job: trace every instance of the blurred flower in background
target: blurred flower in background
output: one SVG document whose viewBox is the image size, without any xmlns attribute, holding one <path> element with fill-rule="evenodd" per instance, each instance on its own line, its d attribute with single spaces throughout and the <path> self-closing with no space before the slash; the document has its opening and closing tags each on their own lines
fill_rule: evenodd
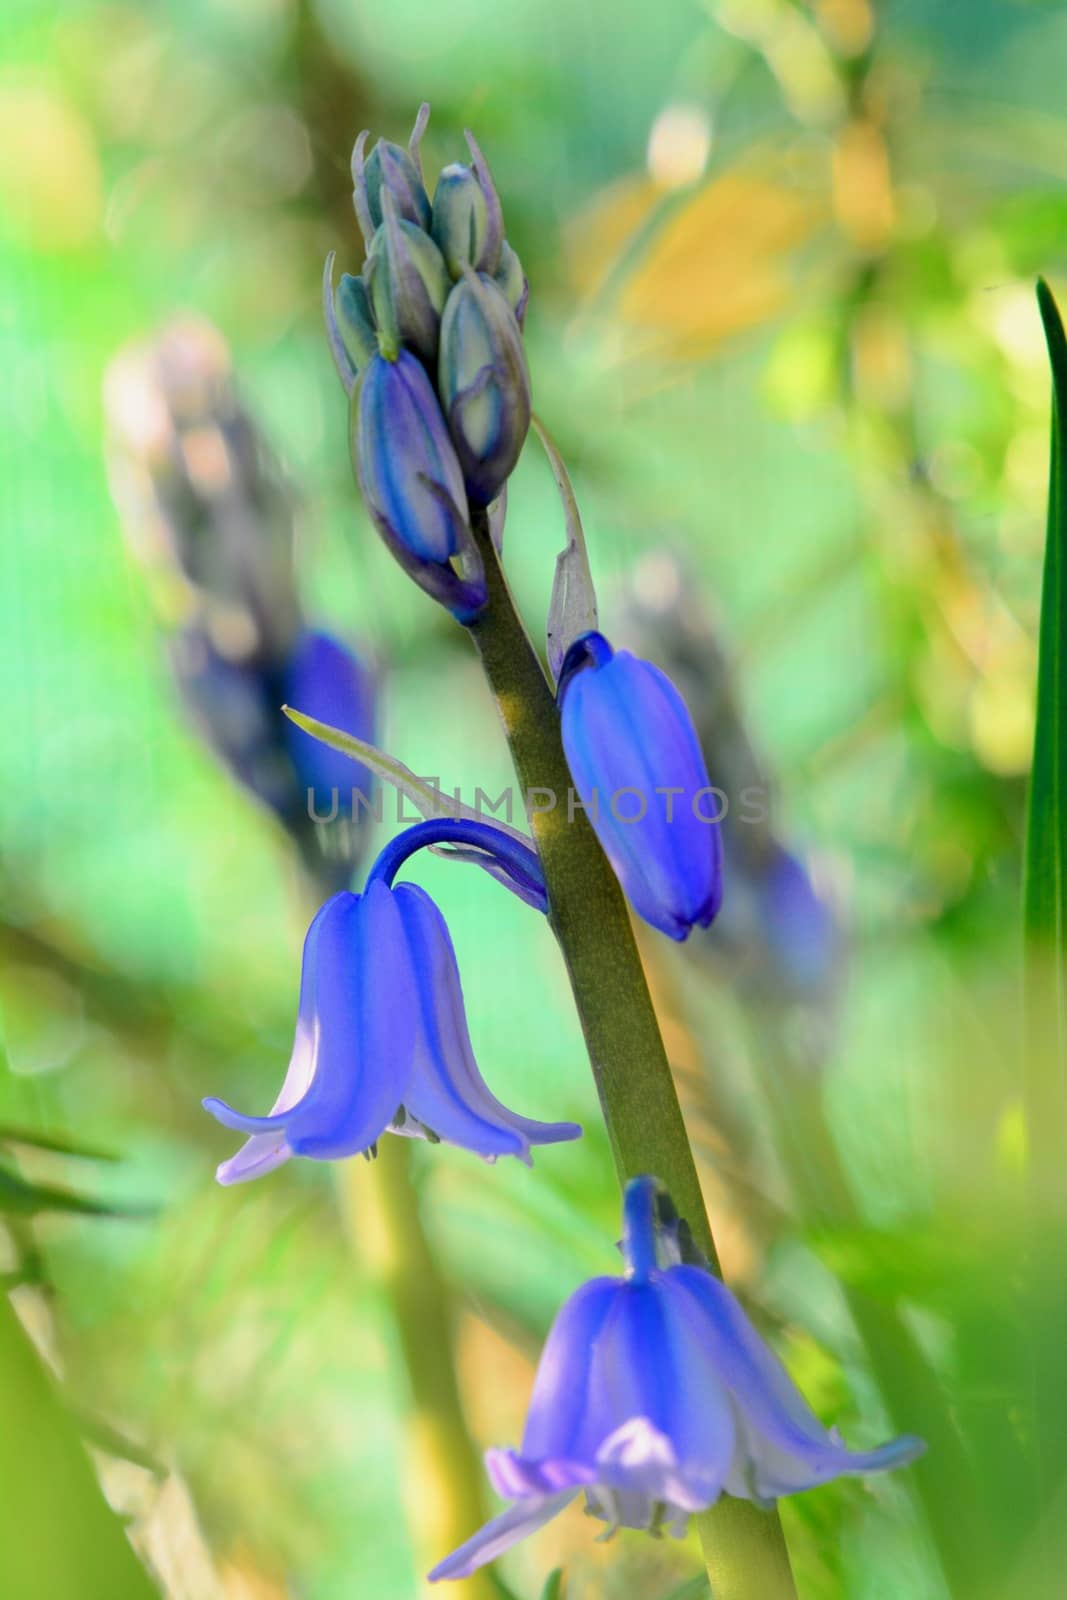
<svg viewBox="0 0 1067 1600">
<path fill-rule="evenodd" d="M 170 656 L 176 682 L 202 734 L 237 779 L 276 814 L 296 840 L 313 875 L 328 887 L 346 883 L 360 860 L 374 784 L 368 770 L 327 749 L 283 717 L 285 703 L 370 743 L 376 734 L 376 672 L 330 635 L 310 629 L 302 617 L 294 573 L 294 500 L 253 421 L 237 400 L 229 356 L 220 334 L 201 320 L 176 321 L 154 341 L 119 354 L 106 376 L 105 397 L 112 440 L 113 486 L 130 548 L 146 569 L 158 615 L 170 632 Z"/>
</svg>

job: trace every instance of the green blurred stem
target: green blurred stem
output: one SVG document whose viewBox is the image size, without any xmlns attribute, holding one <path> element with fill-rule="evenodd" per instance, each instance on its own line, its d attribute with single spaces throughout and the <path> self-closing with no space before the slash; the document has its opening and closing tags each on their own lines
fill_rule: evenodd
<svg viewBox="0 0 1067 1600">
<path fill-rule="evenodd" d="M 0 1294 L 0 1592 L 11 1600 L 85 1600 L 94 1595 L 111 1600 L 153 1600 L 160 1593 L 139 1562 L 119 1520 L 107 1504 L 76 1427 L 52 1379 L 22 1327 L 7 1296 Z"/>
<path fill-rule="evenodd" d="M 455 1370 L 455 1303 L 426 1235 L 413 1176 L 410 1140 L 386 1137 L 369 1169 L 362 1161 L 349 1161 L 341 1170 L 342 1196 L 349 1227 L 389 1306 L 395 1326 L 409 1388 L 410 1408 L 405 1469 L 406 1505 L 413 1544 L 423 1572 L 469 1537 L 487 1518 L 482 1465 L 465 1418 Z M 457 1600 L 496 1600 L 500 1592 L 486 1572 L 450 1586 Z"/>
<path fill-rule="evenodd" d="M 491 542 L 484 515 L 475 518 L 475 534 L 486 568 L 490 599 L 470 631 L 500 711 L 541 858 L 550 900 L 550 920 L 565 960 L 609 1136 L 620 1185 L 643 1173 L 663 1181 L 702 1250 L 718 1269 L 718 1260 L 681 1111 L 622 892 L 582 810 L 569 807 L 571 781 L 561 742 L 559 718 L 553 691 L 517 612 Z M 747 1501 L 725 1497 L 697 1520 L 715 1600 L 792 1600 L 796 1593 L 778 1514 L 759 1510 Z"/>
<path fill-rule="evenodd" d="M 948 1410 L 947 1395 L 917 1340 L 893 1303 L 872 1296 L 845 1279 L 841 1287 L 894 1428 L 922 1436 L 928 1445 L 927 1453 L 908 1469 L 951 1594 L 969 1600 L 985 1590 L 991 1559 L 972 1465 Z M 802 1212 L 809 1224 L 834 1229 L 858 1230 L 866 1224 L 842 1166 L 826 1117 L 819 1079 L 798 1069 L 771 1024 L 755 1029 L 754 1060 L 770 1110 L 775 1143 Z"/>
</svg>

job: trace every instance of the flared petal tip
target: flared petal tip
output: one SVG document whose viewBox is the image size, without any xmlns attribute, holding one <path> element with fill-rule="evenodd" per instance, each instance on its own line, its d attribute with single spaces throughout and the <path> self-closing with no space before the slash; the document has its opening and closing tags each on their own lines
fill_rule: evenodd
<svg viewBox="0 0 1067 1600">
<path fill-rule="evenodd" d="M 250 1134 L 270 1132 L 280 1129 L 284 1125 L 285 1113 L 263 1116 L 252 1116 L 243 1114 L 236 1111 L 224 1101 L 216 1097 L 207 1097 L 202 1100 L 202 1105 L 220 1124 L 234 1131 Z"/>
<path fill-rule="evenodd" d="M 924 1455 L 928 1447 L 925 1439 L 912 1435 L 903 1435 L 868 1453 L 853 1456 L 853 1471 L 860 1473 L 888 1470 L 909 1465 Z"/>
<path fill-rule="evenodd" d="M 581 1125 L 568 1122 L 540 1124 L 535 1132 L 528 1127 L 526 1133 L 531 1145 L 550 1145 L 577 1140 L 583 1136 L 583 1129 Z"/>
</svg>

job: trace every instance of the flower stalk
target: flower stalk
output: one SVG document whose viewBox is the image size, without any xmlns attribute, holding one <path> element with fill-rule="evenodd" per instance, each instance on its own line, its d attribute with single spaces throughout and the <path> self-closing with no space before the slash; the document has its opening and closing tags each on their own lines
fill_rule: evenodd
<svg viewBox="0 0 1067 1600">
<path fill-rule="evenodd" d="M 487 1509 L 481 1455 L 473 1443 L 464 1412 L 455 1367 L 455 1302 L 426 1234 L 412 1167 L 412 1149 L 408 1140 L 384 1139 L 369 1172 L 363 1162 L 346 1162 L 339 1170 L 339 1196 L 348 1232 L 381 1291 L 396 1331 L 409 1403 L 405 1419 L 406 1452 L 405 1507 L 420 1571 L 486 1519 Z M 488 1572 L 478 1572 L 457 1588 L 455 1600 L 498 1600 L 499 1592 Z"/>
<path fill-rule="evenodd" d="M 558 713 L 552 689 L 516 609 L 494 549 L 485 512 L 472 516 L 474 536 L 485 567 L 488 602 L 469 628 L 500 713 L 523 793 L 537 798 L 529 810 L 549 897 L 549 918 L 566 963 L 621 1186 L 644 1173 L 653 1173 L 669 1191 L 697 1244 L 717 1271 L 718 1259 L 685 1126 L 622 891 L 584 813 L 569 803 L 572 780 L 563 750 Z M 794 1600 L 796 1592 L 778 1516 L 727 1496 L 697 1518 L 708 1574 L 716 1600 Z"/>
</svg>

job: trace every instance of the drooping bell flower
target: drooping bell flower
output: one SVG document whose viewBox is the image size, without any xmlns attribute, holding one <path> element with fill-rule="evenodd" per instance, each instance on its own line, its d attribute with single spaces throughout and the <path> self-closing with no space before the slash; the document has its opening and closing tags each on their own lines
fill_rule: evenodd
<svg viewBox="0 0 1067 1600">
<path fill-rule="evenodd" d="M 232 1184 L 260 1176 L 294 1155 L 333 1160 L 373 1150 L 385 1131 L 459 1145 L 491 1161 L 510 1154 L 530 1164 L 530 1146 L 580 1137 L 576 1124 L 544 1124 L 516 1115 L 495 1099 L 480 1075 L 471 1047 L 455 955 L 444 919 L 428 895 L 412 884 L 390 885 L 372 873 L 364 894 L 337 893 L 317 912 L 305 940 L 297 1027 L 291 1061 L 281 1092 L 268 1116 L 247 1116 L 212 1097 L 203 1104 L 223 1125 L 250 1136 L 242 1149 L 217 1169 L 219 1183 Z"/>
<path fill-rule="evenodd" d="M 548 1521 L 583 1492 L 589 1513 L 610 1525 L 683 1534 L 690 1514 L 706 1509 L 725 1492 L 769 1507 L 777 1498 L 846 1475 L 859 1476 L 907 1464 L 923 1451 L 922 1441 L 905 1436 L 873 1451 L 851 1452 L 819 1422 L 729 1290 L 702 1267 L 682 1264 L 662 1266 L 656 1231 L 656 1183 L 643 1177 L 628 1185 L 625 1202 L 626 1277 L 593 1279 L 573 1294 L 556 1319 L 541 1356 L 520 1451 L 490 1450 L 485 1463 L 495 1490 L 515 1503 L 429 1573 L 430 1581 L 464 1578 Z"/>
<path fill-rule="evenodd" d="M 722 900 L 722 845 L 718 821 L 720 797 L 712 787 L 689 711 L 672 682 L 656 667 L 622 649 L 616 653 L 600 633 L 588 633 L 574 643 L 564 661 L 559 684 L 563 745 L 575 788 L 599 840 L 632 906 L 646 921 L 678 941 L 686 938 L 694 925 L 709 926 Z"/>
</svg>

